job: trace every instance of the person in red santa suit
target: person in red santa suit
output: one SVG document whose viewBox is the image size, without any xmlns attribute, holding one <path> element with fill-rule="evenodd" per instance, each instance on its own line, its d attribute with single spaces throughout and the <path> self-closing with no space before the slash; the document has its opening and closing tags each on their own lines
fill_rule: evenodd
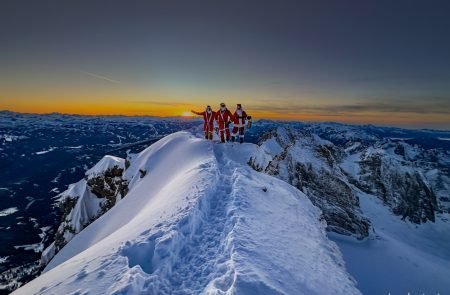
<svg viewBox="0 0 450 295">
<path fill-rule="evenodd" d="M 216 112 L 212 111 L 212 107 L 208 105 L 205 110 L 206 111 L 200 112 L 198 112 L 191 110 L 191 112 L 197 115 L 203 116 L 204 122 L 204 127 L 205 139 L 213 140 L 213 134 L 214 128 L 213 124 L 216 117 Z"/>
<path fill-rule="evenodd" d="M 237 136 L 239 133 L 239 139 L 240 143 L 243 143 L 244 137 L 245 127 L 246 121 L 250 121 L 251 123 L 251 116 L 248 116 L 246 112 L 243 109 L 241 104 L 237 104 L 237 107 L 232 119 L 234 124 L 232 132 L 232 142 L 235 142 Z"/>
<path fill-rule="evenodd" d="M 230 139 L 230 133 L 229 124 L 231 123 L 232 119 L 232 115 L 230 111 L 229 111 L 226 106 L 224 102 L 220 104 L 220 108 L 216 113 L 216 120 L 219 126 L 219 132 L 222 144 L 223 143 L 224 143 L 226 139 L 227 143 Z"/>
</svg>

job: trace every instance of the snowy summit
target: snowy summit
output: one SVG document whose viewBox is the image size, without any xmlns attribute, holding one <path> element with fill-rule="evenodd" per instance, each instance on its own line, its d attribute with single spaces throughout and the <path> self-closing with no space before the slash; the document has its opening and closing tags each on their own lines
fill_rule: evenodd
<svg viewBox="0 0 450 295">
<path fill-rule="evenodd" d="M 65 228 L 61 228 L 61 237 L 66 239 L 41 276 L 15 291 L 14 294 L 360 294 L 353 279 L 347 272 L 340 252 L 336 244 L 328 239 L 325 231 L 326 225 L 321 213 L 301 191 L 280 179 L 254 170 L 248 164 L 248 160 L 260 148 L 253 144 L 220 145 L 211 143 L 190 132 L 178 132 L 164 138 L 131 158 L 129 162 L 119 158 L 107 157 L 87 173 L 85 178 L 60 196 L 69 199 L 71 192 L 78 195 L 72 211 Z M 102 209 L 106 212 L 91 223 L 80 226 L 67 235 L 66 228 L 78 222 L 72 218 L 95 218 L 92 208 Z M 96 192 L 86 191 L 87 183 L 93 188 L 99 180 L 108 183 Z M 97 194 L 115 196 L 102 203 L 93 203 Z M 49 260 L 55 253 L 55 244 L 46 250 Z M 102 179 L 95 176 L 108 171 Z"/>
</svg>

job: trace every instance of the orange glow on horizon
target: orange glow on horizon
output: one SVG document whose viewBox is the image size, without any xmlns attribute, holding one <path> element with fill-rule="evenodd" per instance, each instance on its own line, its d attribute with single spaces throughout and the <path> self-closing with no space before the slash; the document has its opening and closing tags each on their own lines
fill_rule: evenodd
<svg viewBox="0 0 450 295">
<path fill-rule="evenodd" d="M 50 113 L 55 113 L 89 115 L 111 115 L 144 116 L 174 117 L 178 116 L 187 117 L 198 117 L 190 112 L 191 109 L 199 111 L 204 110 L 204 104 L 201 104 L 196 101 L 191 104 L 185 103 L 165 103 L 161 98 L 162 103 L 135 103 L 115 98 L 113 99 L 99 99 L 90 101 L 70 99 L 53 101 L 49 99 L 6 101 L 0 98 L 0 110 L 7 110 L 24 113 L 37 113 L 41 114 Z M 424 123 L 432 125 L 448 125 L 448 118 L 444 115 L 435 114 L 432 116 L 428 114 L 412 114 L 405 113 L 386 116 L 386 114 L 373 112 L 339 114 L 296 112 L 293 110 L 289 112 L 271 112 L 269 106 L 267 111 L 253 111 L 251 105 L 244 105 L 245 110 L 256 120 L 261 119 L 283 120 L 290 121 L 330 121 L 354 124 L 369 124 L 407 126 L 416 126 L 420 123 Z M 234 104 L 228 104 L 230 110 L 234 112 Z"/>
</svg>

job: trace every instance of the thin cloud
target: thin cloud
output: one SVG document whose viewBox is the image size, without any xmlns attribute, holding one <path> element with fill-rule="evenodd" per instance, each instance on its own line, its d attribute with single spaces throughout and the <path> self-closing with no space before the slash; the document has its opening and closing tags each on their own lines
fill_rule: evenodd
<svg viewBox="0 0 450 295">
<path fill-rule="evenodd" d="M 353 115 L 373 112 L 382 113 L 409 114 L 411 113 L 422 114 L 450 114 L 450 98 L 442 97 L 415 97 L 408 100 L 396 99 L 389 101 L 385 99 L 372 99 L 372 101 L 363 101 L 360 103 L 340 104 L 313 105 L 306 103 L 303 104 L 298 102 L 286 103 L 282 102 L 278 103 L 262 103 L 249 106 L 253 111 L 268 111 L 281 114 L 286 113 L 300 113 L 321 115 L 328 114 L 338 115 L 349 114 Z"/>
<path fill-rule="evenodd" d="M 119 84 L 121 82 L 117 80 L 116 80 L 100 75 L 89 72 L 83 71 L 81 71 L 82 73 L 95 78 L 110 82 L 115 84 Z"/>
<path fill-rule="evenodd" d="M 188 107 L 192 106 L 192 103 L 188 103 L 173 101 L 163 101 L 145 100 L 140 100 L 138 101 L 131 101 L 132 104 L 140 104 L 149 105 L 168 106 L 174 106 L 181 107 L 179 106 Z"/>
</svg>

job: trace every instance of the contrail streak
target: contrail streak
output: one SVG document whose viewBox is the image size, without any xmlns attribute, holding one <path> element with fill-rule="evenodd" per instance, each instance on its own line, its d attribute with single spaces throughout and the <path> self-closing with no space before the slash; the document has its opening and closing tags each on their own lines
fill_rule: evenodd
<svg viewBox="0 0 450 295">
<path fill-rule="evenodd" d="M 116 84 L 120 83 L 120 81 L 114 80 L 107 77 L 103 76 L 88 72 L 84 71 L 80 71 L 83 73 L 90 76 L 103 80 Z"/>
</svg>

